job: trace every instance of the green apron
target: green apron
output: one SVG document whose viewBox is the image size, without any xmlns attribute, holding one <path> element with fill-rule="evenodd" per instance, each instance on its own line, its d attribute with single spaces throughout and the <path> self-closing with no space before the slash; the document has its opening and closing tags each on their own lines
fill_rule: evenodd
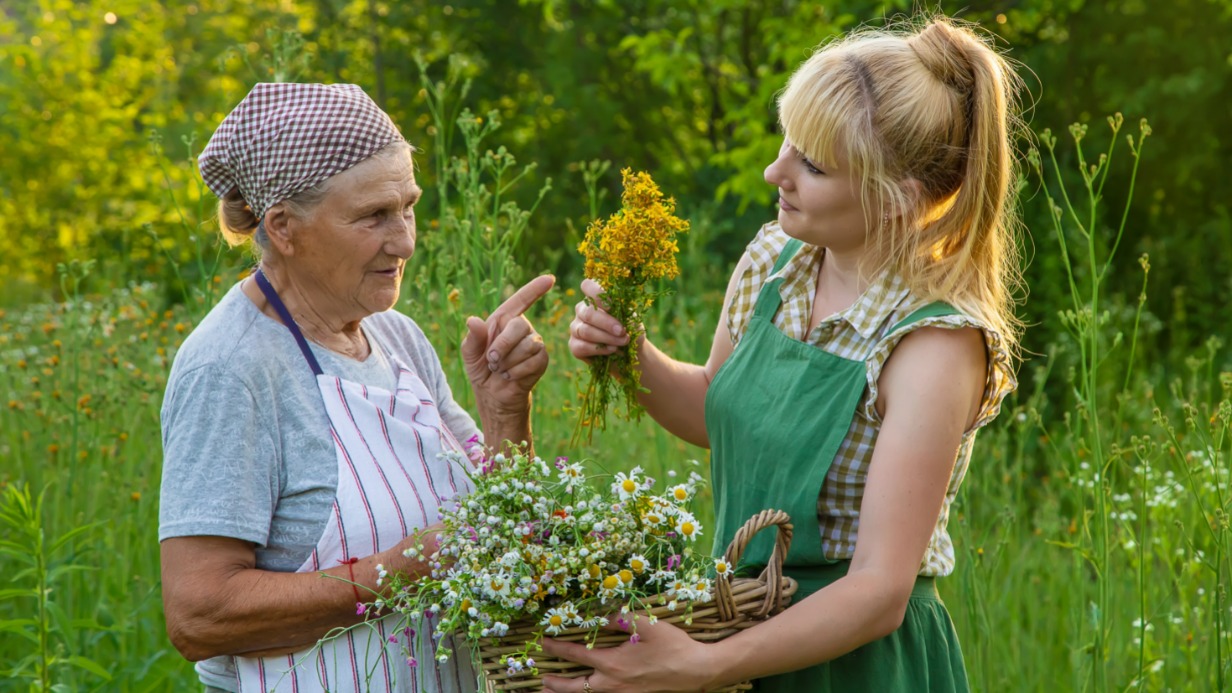
<svg viewBox="0 0 1232 693">
<path fill-rule="evenodd" d="M 795 530 L 783 571 L 800 583 L 793 604 L 845 575 L 850 561 L 830 561 L 823 554 L 817 511 L 818 496 L 830 467 L 849 429 L 866 386 L 866 363 L 847 359 L 783 335 L 771 322 L 781 304 L 781 276 L 762 285 L 746 333 L 712 382 L 705 398 L 705 414 L 712 454 L 712 473 L 716 510 L 715 547 L 720 551 L 751 516 L 770 507 L 788 512 Z M 899 691 L 968 691 L 968 683 L 956 634 L 931 578 L 918 578 L 903 625 L 892 634 L 831 661 L 810 668 L 756 681 L 756 690 L 777 693 L 868 691 L 891 693 Z M 773 546 L 772 532 L 762 532 L 750 542 L 738 569 L 744 574 L 767 563 Z M 927 317 L 954 314 L 949 305 L 937 302 L 921 308 L 896 325 L 894 330 Z M 784 248 L 773 270 L 777 273 L 803 244 L 794 238 Z"/>
</svg>

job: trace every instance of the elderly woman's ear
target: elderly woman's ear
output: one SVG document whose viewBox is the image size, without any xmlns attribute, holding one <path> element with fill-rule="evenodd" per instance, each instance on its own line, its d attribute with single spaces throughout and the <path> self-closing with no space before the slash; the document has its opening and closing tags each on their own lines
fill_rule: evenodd
<svg viewBox="0 0 1232 693">
<path fill-rule="evenodd" d="M 264 228 L 272 249 L 282 256 L 286 257 L 294 255 L 294 246 L 290 225 L 294 218 L 290 212 L 284 204 L 278 203 L 271 207 L 264 216 Z"/>
</svg>

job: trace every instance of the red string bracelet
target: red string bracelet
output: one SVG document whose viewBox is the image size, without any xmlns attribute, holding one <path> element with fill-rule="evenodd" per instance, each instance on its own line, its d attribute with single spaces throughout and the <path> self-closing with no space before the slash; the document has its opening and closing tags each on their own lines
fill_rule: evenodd
<svg viewBox="0 0 1232 693">
<path fill-rule="evenodd" d="M 347 560 L 339 560 L 338 564 L 347 566 L 351 584 L 357 605 L 361 605 L 362 603 L 354 575 L 353 566 L 359 561 L 358 557 L 352 557 Z"/>
</svg>

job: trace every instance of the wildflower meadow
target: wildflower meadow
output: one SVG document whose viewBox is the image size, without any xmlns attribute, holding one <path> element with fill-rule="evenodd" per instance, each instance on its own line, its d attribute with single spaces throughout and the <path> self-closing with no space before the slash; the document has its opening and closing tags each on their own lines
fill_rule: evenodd
<svg viewBox="0 0 1232 693">
<path fill-rule="evenodd" d="M 857 24 L 911 9 L 909 2 L 647 2 L 578 4 L 547 0 L 443 4 L 370 0 L 148 3 L 135 0 L 33 0 L 0 9 L 0 484 L 0 691 L 195 691 L 197 676 L 165 636 L 157 538 L 161 458 L 159 407 L 175 350 L 220 296 L 253 267 L 253 258 L 223 244 L 194 159 L 223 114 L 258 80 L 347 81 L 360 83 L 390 112 L 417 149 L 419 239 L 397 308 L 415 319 L 436 347 L 459 402 L 474 411 L 459 353 L 467 315 L 484 315 L 530 276 L 553 271 L 558 286 L 527 315 L 543 336 L 552 361 L 534 399 L 535 448 L 548 459 L 589 460 L 605 485 L 635 475 L 657 478 L 656 493 L 688 483 L 698 558 L 712 551 L 708 452 L 671 438 L 646 417 L 626 421 L 616 410 L 587 443 L 574 439 L 590 371 L 568 354 L 566 328 L 580 299 L 585 230 L 620 209 L 621 168 L 649 172 L 689 227 L 678 239 L 678 277 L 655 281 L 656 305 L 644 316 L 647 335 L 668 354 L 700 363 L 709 353 L 727 280 L 744 245 L 772 214 L 761 172 L 778 146 L 772 98 L 810 47 Z M 1019 389 L 979 440 L 949 524 L 958 556 L 955 574 L 937 582 L 958 630 L 976 691 L 1232 691 L 1232 353 L 1227 325 L 1232 226 L 1227 205 L 1232 65 L 1224 38 L 1232 26 L 1229 0 L 1182 0 L 1177 3 L 973 3 L 963 16 L 996 32 L 1029 81 L 1019 192 L 1029 293 L 1019 298 L 1027 329 Z"/>
</svg>

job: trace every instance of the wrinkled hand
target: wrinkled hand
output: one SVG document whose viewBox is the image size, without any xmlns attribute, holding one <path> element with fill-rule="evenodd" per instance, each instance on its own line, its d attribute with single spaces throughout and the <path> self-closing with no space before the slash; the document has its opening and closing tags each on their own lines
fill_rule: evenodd
<svg viewBox="0 0 1232 693">
<path fill-rule="evenodd" d="M 554 286 L 555 276 L 543 275 L 528 282 L 503 303 L 485 320 L 472 316 L 467 319 L 468 332 L 462 344 L 461 353 L 467 374 L 480 406 L 490 408 L 496 415 L 522 413 L 528 408 L 530 391 L 547 369 L 548 357 L 541 337 L 522 314 Z"/>
<path fill-rule="evenodd" d="M 629 337 L 621 322 L 604 310 L 601 299 L 602 288 L 597 282 L 586 278 L 581 284 L 582 293 L 592 301 L 579 301 L 575 307 L 575 317 L 569 325 L 569 350 L 574 357 L 587 362 L 597 356 L 610 355 L 629 342 Z"/>
<path fill-rule="evenodd" d="M 445 530 L 443 523 L 438 522 L 429 526 L 414 530 L 398 544 L 384 552 L 378 561 L 392 572 L 401 572 L 409 576 L 430 574 L 433 557 L 440 547 L 436 536 Z M 416 556 L 406 556 L 404 552 L 412 548 L 416 549 Z M 447 565 L 453 561 L 453 557 L 449 557 L 441 563 Z"/>
<path fill-rule="evenodd" d="M 666 622 L 651 625 L 643 616 L 637 624 L 638 642 L 626 642 L 614 648 L 596 648 L 589 651 L 584 644 L 544 638 L 541 643 L 545 653 L 593 668 L 595 672 L 587 677 L 567 678 L 545 675 L 543 679 L 545 693 L 583 693 L 587 681 L 593 693 L 673 693 L 705 690 L 707 683 L 704 678 L 713 671 L 713 665 L 707 662 L 707 645 L 693 640 L 682 630 Z M 614 624 L 608 629 L 622 630 Z"/>
</svg>

